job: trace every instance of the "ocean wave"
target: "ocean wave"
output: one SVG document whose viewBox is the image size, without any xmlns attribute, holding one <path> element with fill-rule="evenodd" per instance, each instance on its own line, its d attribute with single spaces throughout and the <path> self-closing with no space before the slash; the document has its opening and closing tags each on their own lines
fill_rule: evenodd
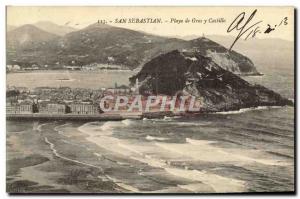
<svg viewBox="0 0 300 199">
<path fill-rule="evenodd" d="M 186 142 L 194 145 L 202 145 L 213 144 L 217 143 L 217 141 L 213 141 L 203 140 L 196 140 L 188 138 L 186 138 Z"/>
<path fill-rule="evenodd" d="M 180 126 L 206 126 L 211 124 L 213 122 L 208 122 L 201 121 L 197 122 L 180 122 L 172 123 L 170 124 L 174 124 Z"/>
<path fill-rule="evenodd" d="M 197 183 L 186 184 L 182 185 L 178 185 L 179 188 L 183 189 L 196 193 L 211 193 L 216 191 L 210 186 L 203 183 L 195 182 Z"/>
<path fill-rule="evenodd" d="M 123 122 L 121 123 L 127 126 L 129 126 L 133 124 L 134 122 L 135 121 L 130 119 L 127 119 L 120 121 Z"/>
<path fill-rule="evenodd" d="M 267 165 L 272 165 L 285 166 L 290 164 L 275 159 L 257 158 L 255 157 L 260 157 L 263 153 L 258 150 L 236 149 L 224 149 L 211 144 L 217 144 L 217 141 L 203 140 L 197 140 L 189 138 L 186 138 L 186 143 L 175 143 L 153 142 L 155 144 L 147 143 L 148 142 L 143 143 L 132 140 L 119 139 L 111 136 L 112 134 L 112 129 L 117 126 L 124 125 L 122 122 L 106 122 L 100 127 L 95 128 L 95 125 L 91 130 L 89 126 L 79 129 L 91 136 L 86 139 L 105 149 L 135 159 L 143 160 L 153 166 L 158 165 L 162 166 L 166 162 L 159 160 L 155 160 L 144 155 L 154 153 L 159 157 L 167 151 L 169 151 L 168 155 L 163 157 L 176 157 L 176 154 L 181 155 L 182 158 L 187 157 L 198 160 L 209 162 L 234 162 L 239 165 L 242 164 L 250 164 L 257 163 Z M 166 138 L 147 135 L 145 139 L 153 141 L 157 140 L 162 142 Z M 160 150 L 157 152 L 157 146 L 165 150 L 164 152 Z M 102 130 L 99 132 L 99 128 Z"/>
<path fill-rule="evenodd" d="M 38 125 L 38 122 L 37 124 L 35 123 L 33 127 L 33 130 L 37 130 L 35 131 L 41 132 L 42 131 L 42 127 L 48 124 L 51 124 L 49 123 L 45 123 Z"/>
<path fill-rule="evenodd" d="M 204 121 L 196 121 L 198 122 L 192 121 L 186 121 L 186 122 L 178 120 L 174 120 L 177 118 L 167 119 L 153 119 L 143 118 L 143 121 L 148 122 L 148 121 L 153 122 L 157 122 L 165 124 L 175 125 L 180 126 L 204 126 L 212 124 L 212 122 Z"/>
<path fill-rule="evenodd" d="M 93 138 L 89 139 L 89 140 L 106 149 L 126 156 L 130 159 L 138 161 L 146 164 L 152 167 L 165 169 L 164 170 L 168 173 L 179 177 L 186 178 L 194 182 L 201 182 L 205 180 L 206 187 L 208 186 L 213 187 L 214 190 L 227 192 L 230 190 L 238 191 L 239 190 L 245 190 L 240 181 L 233 179 L 220 176 L 206 171 L 190 170 L 187 168 L 175 168 L 172 164 L 172 159 L 185 160 L 186 153 L 190 153 L 191 148 L 183 154 L 177 155 L 177 151 L 169 151 L 170 148 L 160 147 L 159 151 L 157 148 L 160 144 L 135 143 L 106 136 L 100 136 L 102 137 Z M 133 187 L 129 187 L 121 182 L 114 180 L 114 182 L 125 189 L 133 191 L 134 192 L 139 190 Z M 183 148 L 177 146 L 184 146 L 191 145 L 189 142 L 188 144 L 174 145 L 173 146 L 181 151 Z M 219 181 L 226 184 L 230 184 L 230 187 L 226 186 L 220 186 Z M 191 140 L 187 140 L 193 143 L 196 143 L 196 141 Z M 210 178 L 214 178 L 218 180 L 210 180 Z M 198 150 L 196 155 L 199 155 Z M 224 188 L 221 187 L 228 187 L 228 189 Z M 196 146 L 192 146 L 193 149 Z M 201 175 L 201 181 L 199 178 Z M 197 177 L 193 176 L 197 175 Z"/>
<path fill-rule="evenodd" d="M 232 111 L 222 111 L 214 113 L 210 113 L 213 114 L 219 114 L 223 115 L 232 114 L 239 114 L 251 111 L 260 110 L 266 110 L 280 108 L 285 107 L 283 106 L 257 106 L 259 107 L 243 108 L 238 110 Z"/>
<path fill-rule="evenodd" d="M 284 166 L 290 165 L 291 164 L 277 159 L 261 158 L 262 155 L 267 156 L 265 153 L 259 150 L 241 149 L 230 149 L 222 148 L 211 144 L 215 144 L 218 142 L 206 140 L 197 140 L 189 138 L 186 138 L 186 143 L 156 143 L 156 145 L 163 149 L 189 157 L 195 160 L 203 161 L 208 162 L 229 162 L 239 166 L 239 165 L 250 164 L 255 164 L 257 163 L 265 165 Z"/>
<path fill-rule="evenodd" d="M 105 122 L 102 126 L 98 125 L 86 125 L 80 130 L 90 131 L 92 127 L 93 132 L 89 132 L 89 136 L 86 139 L 104 149 L 123 156 L 129 159 L 138 161 L 146 164 L 152 167 L 164 169 L 167 173 L 181 178 L 185 178 L 191 180 L 191 185 L 189 186 L 177 185 L 192 191 L 197 191 L 201 190 L 201 187 L 196 187 L 204 183 L 208 191 L 211 187 L 215 192 L 236 192 L 245 191 L 246 187 L 245 183 L 240 180 L 215 174 L 213 172 L 202 170 L 193 170 L 188 167 L 179 167 L 173 164 L 173 161 L 200 161 L 214 163 L 226 163 L 241 166 L 251 164 L 257 164 L 283 166 L 290 164 L 279 160 L 263 158 L 261 157 L 268 157 L 263 152 L 258 150 L 222 148 L 217 146 L 218 142 L 209 140 L 198 140 L 190 138 L 186 138 L 186 143 L 165 143 L 163 137 L 158 137 L 147 135 L 145 138 L 154 142 L 143 142 L 140 140 L 114 138 L 111 134 L 101 132 L 111 130 L 116 127 L 124 127 L 132 122 L 127 120 L 125 125 L 123 122 Z M 119 181 L 115 180 L 115 183 L 127 190 L 141 192 L 136 188 L 123 183 L 125 181 Z M 97 131 L 99 136 L 93 136 Z M 186 125 L 191 125 L 188 121 Z M 156 143 L 155 140 L 161 141 Z M 203 125 L 201 121 L 199 125 Z"/>
<path fill-rule="evenodd" d="M 147 135 L 146 138 L 147 140 L 151 140 L 151 141 L 155 140 L 162 141 L 167 140 L 170 138 L 158 137 Z"/>
<path fill-rule="evenodd" d="M 163 120 L 172 120 L 181 118 L 181 116 L 164 116 Z"/>
<path fill-rule="evenodd" d="M 94 122 L 86 123 L 81 126 L 77 128 L 78 131 L 90 136 L 91 137 L 106 135 L 111 135 L 113 132 L 114 127 L 120 126 L 120 123 L 118 122 L 112 121 L 108 121 L 101 125 Z"/>
<path fill-rule="evenodd" d="M 132 145 L 125 144 L 121 144 L 120 146 L 136 154 L 129 157 L 129 158 L 145 163 L 152 167 L 161 168 L 171 175 L 190 180 L 194 186 L 190 187 L 179 184 L 177 186 L 181 188 L 185 188 L 191 191 L 196 192 L 200 190 L 204 187 L 211 192 L 211 191 L 222 192 L 228 192 L 233 191 L 237 192 L 244 191 L 246 187 L 245 186 L 245 182 L 240 180 L 225 177 L 203 170 L 192 170 L 187 167 L 183 168 L 177 168 L 172 165 L 172 159 L 168 160 L 164 158 L 159 158 L 164 148 L 157 150 L 157 147 L 153 147 L 152 152 L 147 152 L 148 150 L 144 152 L 140 151 L 139 147 Z M 173 151 L 173 154 L 169 156 L 170 158 L 175 155 Z M 182 162 L 185 158 L 180 158 Z M 194 185 L 197 184 L 197 186 Z M 223 185 L 226 184 L 226 186 Z"/>
<path fill-rule="evenodd" d="M 244 181 L 231 178 L 225 177 L 208 172 L 204 170 L 203 171 L 195 170 L 185 170 L 174 168 L 166 168 L 165 170 L 169 173 L 175 176 L 176 176 L 193 180 L 197 182 L 201 182 L 213 188 L 214 191 L 219 193 L 236 192 L 241 192 L 245 191 L 246 187 L 246 183 Z M 180 186 L 183 188 L 189 188 L 186 186 Z M 192 188 L 195 189 L 195 187 Z"/>
<path fill-rule="evenodd" d="M 165 116 L 162 118 L 147 118 L 145 117 L 141 120 L 146 121 L 170 121 L 182 118 L 182 116 Z"/>
<path fill-rule="evenodd" d="M 118 127 L 122 125 L 120 122 L 113 121 L 110 121 L 106 122 L 102 125 L 100 127 L 101 130 L 104 131 L 112 130 L 113 128 Z"/>
<path fill-rule="evenodd" d="M 118 121 L 108 121 L 104 123 L 94 122 L 92 122 L 86 123 L 76 129 L 79 131 L 90 136 L 102 136 L 107 135 L 105 136 L 112 135 L 115 128 L 118 128 L 126 126 L 126 127 L 131 125 L 136 121 L 129 119 L 124 119 L 126 120 Z"/>
</svg>

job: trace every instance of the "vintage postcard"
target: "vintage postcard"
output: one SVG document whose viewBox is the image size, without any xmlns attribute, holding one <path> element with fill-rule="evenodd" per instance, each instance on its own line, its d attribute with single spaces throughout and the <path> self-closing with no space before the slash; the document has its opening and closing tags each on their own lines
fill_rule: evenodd
<svg viewBox="0 0 300 199">
<path fill-rule="evenodd" d="M 293 7 L 152 7 L 43 6 L 6 6 L 6 13 L 6 165 L 6 192 L 11 193 L 54 193 L 165 194 L 262 193 L 295 193 L 295 130 L 294 125 L 295 89 L 294 58 L 295 11 Z"/>
</svg>

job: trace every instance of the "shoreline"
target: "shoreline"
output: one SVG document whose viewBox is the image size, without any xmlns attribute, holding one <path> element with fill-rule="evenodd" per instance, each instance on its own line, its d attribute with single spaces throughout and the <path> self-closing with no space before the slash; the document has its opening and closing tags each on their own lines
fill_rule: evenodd
<svg viewBox="0 0 300 199">
<path fill-rule="evenodd" d="M 6 72 L 6 74 L 11 74 L 28 73 L 57 73 L 61 72 L 78 73 L 90 73 L 111 72 L 133 72 L 133 70 L 127 69 L 115 69 L 107 70 L 109 69 L 97 70 L 70 70 L 62 69 L 60 70 L 38 70 L 24 71 L 20 71 Z"/>
<path fill-rule="evenodd" d="M 184 113 L 180 112 L 176 113 L 172 112 L 138 112 L 134 114 L 127 113 L 104 113 L 97 115 L 86 115 L 64 114 L 41 114 L 37 113 L 27 114 L 6 114 L 6 120 L 28 120 L 32 119 L 43 120 L 72 120 L 91 121 L 95 120 L 102 121 L 119 121 L 129 119 L 141 120 L 145 118 L 152 119 L 156 119 L 167 117 L 174 117 L 179 116 L 186 117 L 197 116 L 205 114 L 219 114 L 223 115 L 230 114 L 238 114 L 250 111 L 259 110 L 265 110 L 278 108 L 289 107 L 287 106 L 277 106 L 261 106 L 245 108 L 241 108 L 236 110 L 220 111 L 190 113 L 186 112 Z"/>
<path fill-rule="evenodd" d="M 133 115 L 132 113 L 132 115 L 110 114 L 89 115 L 83 115 L 63 114 L 40 114 L 34 113 L 36 114 L 6 114 L 6 119 L 10 120 L 19 119 L 37 119 L 56 120 L 92 120 L 111 121 L 118 121 L 126 119 L 142 119 L 142 114 L 138 115 L 137 114 Z"/>
<path fill-rule="evenodd" d="M 137 69 L 130 70 L 132 69 L 108 69 L 90 70 L 74 70 L 60 69 L 52 70 L 54 69 L 49 70 L 45 70 L 41 69 L 42 70 L 28 70 L 12 71 L 6 72 L 6 75 L 10 74 L 29 73 L 56 73 L 60 72 L 79 73 L 95 73 L 112 72 L 133 72 Z M 246 77 L 250 76 L 251 77 L 259 76 L 263 76 L 266 74 L 259 72 L 251 72 L 247 73 L 237 73 L 235 74 L 241 77 Z"/>
</svg>

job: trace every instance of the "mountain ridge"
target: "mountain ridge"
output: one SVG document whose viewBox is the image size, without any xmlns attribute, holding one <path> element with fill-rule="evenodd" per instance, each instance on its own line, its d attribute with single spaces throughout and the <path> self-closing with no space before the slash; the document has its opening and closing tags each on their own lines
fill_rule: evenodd
<svg viewBox="0 0 300 199">
<path fill-rule="evenodd" d="M 52 22 L 48 21 L 40 21 L 33 24 L 33 25 L 40 29 L 59 36 L 63 36 L 69 33 L 78 30 L 74 28 L 69 26 L 59 25 L 56 24 Z"/>
<path fill-rule="evenodd" d="M 68 33 L 61 37 L 57 36 L 51 43 L 48 42 L 43 46 L 35 44 L 40 42 L 33 42 L 33 46 L 27 46 L 27 49 L 22 48 L 15 54 L 11 53 L 8 56 L 8 60 L 20 60 L 17 55 L 22 55 L 21 62 L 35 62 L 41 65 L 46 63 L 52 65 L 58 63 L 61 65 L 86 65 L 94 63 L 109 63 L 127 66 L 132 69 L 139 67 L 156 56 L 177 49 L 181 51 L 190 50 L 198 51 L 204 55 L 212 58 L 217 63 L 226 69 L 239 74 L 248 74 L 257 75 L 258 73 L 253 63 L 245 56 L 233 51 L 229 51 L 221 45 L 206 38 L 200 38 L 193 40 L 187 41 L 175 38 L 169 38 L 145 33 L 133 30 L 113 26 L 94 23 L 82 29 Z M 28 49 L 39 49 L 38 53 L 25 56 Z M 43 60 L 39 57 L 44 53 Z M 49 57 L 47 61 L 47 56 Z"/>
</svg>

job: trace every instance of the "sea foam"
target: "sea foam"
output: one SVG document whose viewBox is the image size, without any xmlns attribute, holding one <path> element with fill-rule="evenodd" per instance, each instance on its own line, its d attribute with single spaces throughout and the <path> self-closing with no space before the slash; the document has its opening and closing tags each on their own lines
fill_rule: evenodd
<svg viewBox="0 0 300 199">
<path fill-rule="evenodd" d="M 147 134 L 146 139 L 151 141 L 156 140 L 161 141 L 168 140 L 168 138 L 161 137 L 157 137 L 148 135 Z"/>
<path fill-rule="evenodd" d="M 222 111 L 214 113 L 212 114 L 220 114 L 224 115 L 231 114 L 239 114 L 251 111 L 260 110 L 265 110 L 278 108 L 282 108 L 282 106 L 257 106 L 259 107 L 244 108 L 234 111 Z"/>
<path fill-rule="evenodd" d="M 120 154 L 134 160 L 147 164 L 152 167 L 164 169 L 167 173 L 183 178 L 187 178 L 195 183 L 192 187 L 187 186 L 184 188 L 191 190 L 197 190 L 195 184 L 205 181 L 203 182 L 207 185 L 203 185 L 205 188 L 210 187 L 214 190 L 219 192 L 240 191 L 244 190 L 243 182 L 233 179 L 220 176 L 206 171 L 190 170 L 187 168 L 175 168 L 172 164 L 173 161 L 184 161 L 193 160 L 193 157 L 199 156 L 202 153 L 210 152 L 207 156 L 211 157 L 205 161 L 210 161 L 213 157 L 214 147 L 210 147 L 211 141 L 203 141 L 187 139 L 188 142 L 183 144 L 172 144 L 152 142 L 149 143 L 138 141 L 114 138 L 107 134 L 103 134 L 96 137 L 91 133 L 87 140 L 96 144 L 100 147 L 102 147 L 115 153 Z M 135 192 L 140 190 L 115 180 L 113 181 L 125 189 Z M 152 140 L 158 139 L 160 138 L 148 136 Z M 221 186 L 222 183 L 228 184 L 227 188 L 223 188 L 224 184 Z M 85 126 L 79 129 L 84 131 Z M 198 190 L 204 189 L 198 186 Z M 104 125 L 112 124 L 110 123 L 105 123 Z M 217 156 L 215 161 L 219 161 Z M 214 178 L 215 180 L 210 180 L 210 178 Z M 111 127 L 115 125 L 108 125 Z M 103 129 L 107 131 L 107 128 Z M 95 131 L 97 129 L 91 129 Z"/>
</svg>

